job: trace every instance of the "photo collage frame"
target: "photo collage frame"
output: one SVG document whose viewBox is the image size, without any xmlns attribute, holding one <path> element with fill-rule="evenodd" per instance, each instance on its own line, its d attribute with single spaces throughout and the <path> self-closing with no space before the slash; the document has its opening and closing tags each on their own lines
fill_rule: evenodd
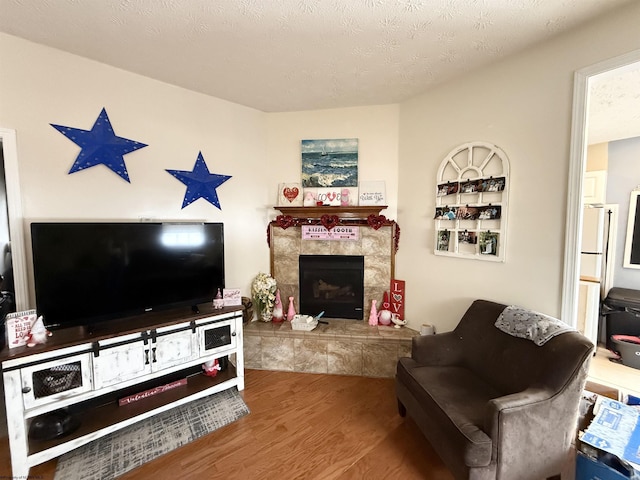
<svg viewBox="0 0 640 480">
<path fill-rule="evenodd" d="M 508 205 L 509 162 L 503 151 L 497 146 L 484 142 L 471 142 L 455 148 L 445 157 L 440 166 L 436 183 L 435 204 L 432 216 L 435 223 L 435 235 L 434 254 L 439 255 L 447 255 L 480 260 L 505 261 L 505 246 L 506 216 Z"/>
</svg>

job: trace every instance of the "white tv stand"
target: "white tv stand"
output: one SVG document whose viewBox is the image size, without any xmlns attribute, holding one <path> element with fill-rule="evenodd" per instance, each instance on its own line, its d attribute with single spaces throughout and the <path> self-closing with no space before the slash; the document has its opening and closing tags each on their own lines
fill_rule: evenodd
<svg viewBox="0 0 640 480">
<path fill-rule="evenodd" d="M 38 465 L 103 436 L 175 407 L 229 388 L 244 389 L 242 306 L 213 310 L 210 305 L 202 305 L 198 314 L 188 309 L 152 313 L 101 324 L 89 333 L 83 328 L 57 330 L 46 344 L 33 347 L 4 348 L 0 353 L 5 393 L 7 421 L 13 477 L 26 479 L 31 466 Z M 71 433 L 49 440 L 30 439 L 29 428 L 34 418 L 65 407 L 80 420 L 80 426 Z M 186 384 L 122 406 L 117 402 L 121 398 L 185 378 Z M 201 365 L 206 361 L 230 356 L 229 366 L 214 377 L 203 375 Z"/>
</svg>

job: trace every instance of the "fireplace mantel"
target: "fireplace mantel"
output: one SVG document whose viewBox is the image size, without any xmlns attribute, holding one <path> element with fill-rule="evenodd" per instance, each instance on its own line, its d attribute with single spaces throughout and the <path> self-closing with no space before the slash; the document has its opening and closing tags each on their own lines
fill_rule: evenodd
<svg viewBox="0 0 640 480">
<path fill-rule="evenodd" d="M 335 215 L 342 219 L 366 219 L 371 215 L 380 216 L 380 211 L 387 208 L 386 204 L 385 206 L 323 206 L 311 207 L 289 206 L 276 206 L 275 209 L 280 211 L 283 215 L 287 215 L 299 219 L 318 219 L 325 215 Z"/>
</svg>

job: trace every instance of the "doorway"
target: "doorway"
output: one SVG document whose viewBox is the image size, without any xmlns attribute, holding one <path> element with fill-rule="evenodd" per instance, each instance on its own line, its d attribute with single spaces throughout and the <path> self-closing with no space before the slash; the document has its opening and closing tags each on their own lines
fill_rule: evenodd
<svg viewBox="0 0 640 480">
<path fill-rule="evenodd" d="M 583 189 L 584 173 L 586 169 L 588 109 L 589 83 L 598 75 L 612 71 L 616 69 L 627 68 L 635 64 L 640 64 L 640 49 L 626 54 L 577 71 L 574 78 L 574 93 L 573 116 L 567 205 L 567 220 L 565 238 L 565 252 L 563 292 L 562 319 L 572 326 L 576 326 L 580 255 L 580 245 L 583 222 L 582 208 L 583 204 Z"/>
<path fill-rule="evenodd" d="M 573 115 L 567 206 L 567 219 L 565 239 L 565 253 L 563 287 L 562 320 L 577 328 L 579 301 L 580 275 L 580 255 L 581 235 L 584 221 L 583 212 L 587 147 L 590 142 L 588 137 L 590 90 L 594 82 L 603 75 L 640 67 L 640 50 L 626 54 L 577 71 L 574 77 L 574 92 Z M 603 384 L 614 384 L 623 388 L 627 386 L 624 379 L 626 371 L 620 374 L 610 371 L 607 359 L 601 364 L 597 354 L 592 365 L 591 377 L 595 365 L 606 367 L 603 377 L 618 376 L 623 380 L 619 381 L 612 379 Z M 621 214 L 620 223 L 626 225 L 626 218 Z M 629 384 L 630 388 L 638 381 L 634 374 L 634 383 Z M 617 259 L 622 258 L 622 252 L 618 252 Z M 640 370 L 631 373 L 637 373 L 640 378 Z"/>
<path fill-rule="evenodd" d="M 22 206 L 18 168 L 16 132 L 10 129 L 0 128 L 0 160 L 2 160 L 4 191 L 0 191 L 0 198 L 4 197 L 6 203 L 6 219 L 8 225 L 0 227 L 0 231 L 8 228 L 7 232 L 0 234 L 0 253 L 3 258 L 0 264 L 4 269 L 10 260 L 5 260 L 6 252 L 10 250 L 11 258 L 11 270 L 13 277 L 13 283 L 15 302 L 15 306 L 18 311 L 29 309 L 28 288 L 24 239 Z M 1 213 L 0 215 L 0 222 L 4 220 Z M 5 208 L 1 204 L 0 208 Z M 3 269 L 0 273 L 5 273 Z"/>
</svg>

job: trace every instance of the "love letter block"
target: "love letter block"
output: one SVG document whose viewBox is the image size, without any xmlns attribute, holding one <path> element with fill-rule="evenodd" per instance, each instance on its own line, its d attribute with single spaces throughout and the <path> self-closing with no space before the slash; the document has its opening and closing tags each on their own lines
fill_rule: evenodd
<svg viewBox="0 0 640 480">
<path fill-rule="evenodd" d="M 391 312 L 398 314 L 399 320 L 404 320 L 405 290 L 405 281 L 401 280 L 391 279 L 390 299 L 391 307 Z"/>
</svg>

